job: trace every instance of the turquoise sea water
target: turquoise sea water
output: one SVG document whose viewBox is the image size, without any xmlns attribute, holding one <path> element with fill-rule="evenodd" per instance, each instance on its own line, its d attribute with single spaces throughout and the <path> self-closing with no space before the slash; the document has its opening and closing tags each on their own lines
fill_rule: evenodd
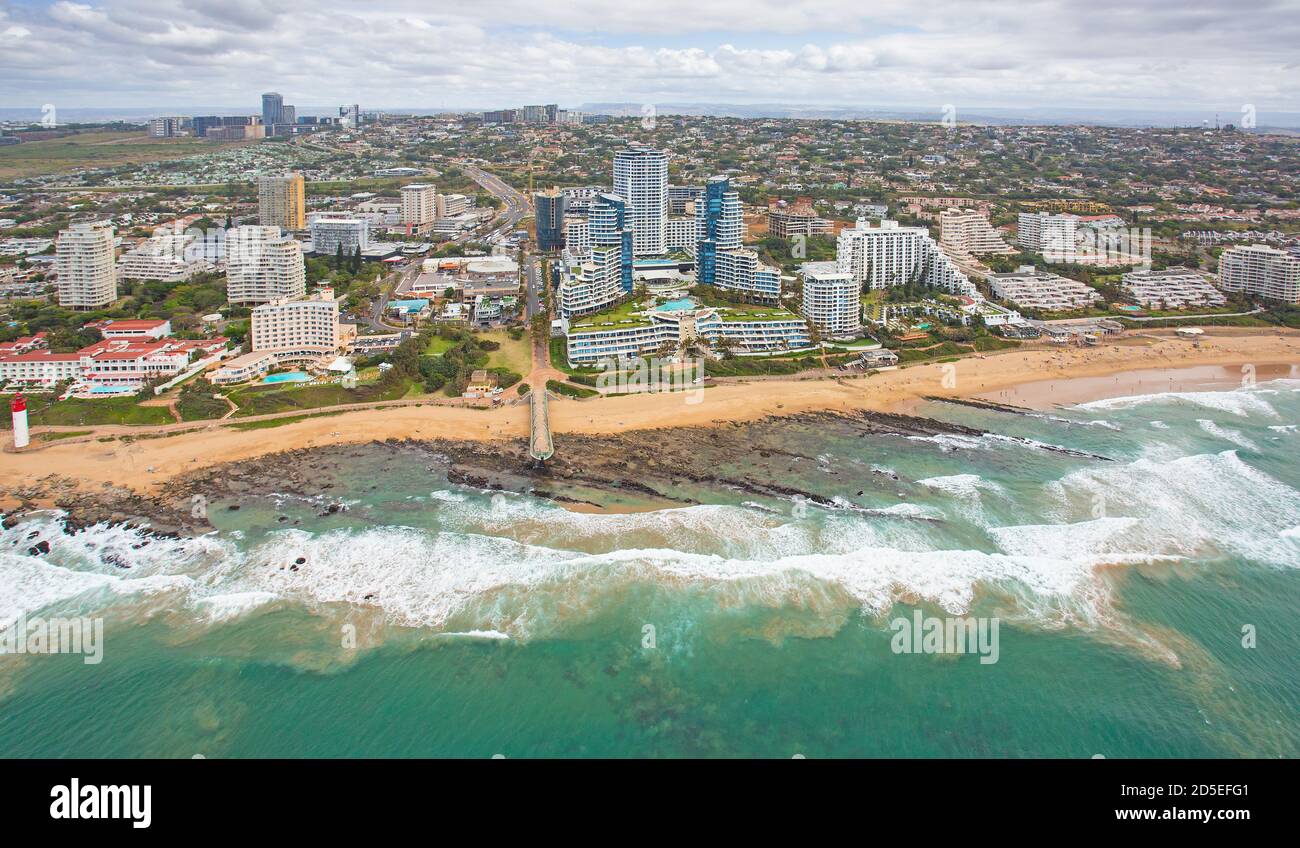
<svg viewBox="0 0 1300 848">
<path fill-rule="evenodd" d="M 104 659 L 94 666 L 75 656 L 0 656 L 0 752 L 8 756 L 629 756 L 1292 757 L 1300 754 L 1300 431 L 1300 381 L 1281 380 L 1246 389 L 1114 399 L 1030 417 L 934 405 L 923 413 L 999 432 L 1002 436 L 875 437 L 848 427 L 791 428 L 791 457 L 771 482 L 835 497 L 832 507 L 675 484 L 700 505 L 633 514 L 582 515 L 530 496 L 449 485 L 440 470 L 366 450 L 338 470 L 333 491 L 349 509 L 322 517 L 321 501 L 250 497 L 234 512 L 212 504 L 217 533 L 197 540 L 142 542 L 135 532 L 106 526 L 62 536 L 53 517 L 30 520 L 0 535 L 0 626 L 25 613 L 103 616 Z M 968 614 L 1000 621 L 999 661 L 982 665 L 975 655 L 894 653 L 889 623 L 917 609 L 934 616 Z M 724 471 L 758 473 L 740 445 Z M 48 556 L 27 556 L 32 531 L 52 542 Z M 1043 444 L 1064 446 L 1112 461 L 1045 450 Z"/>
</svg>

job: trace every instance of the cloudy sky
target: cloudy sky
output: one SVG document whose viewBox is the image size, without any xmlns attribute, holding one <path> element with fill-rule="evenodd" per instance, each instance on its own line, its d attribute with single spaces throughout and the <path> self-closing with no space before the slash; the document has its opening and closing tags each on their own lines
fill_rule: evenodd
<svg viewBox="0 0 1300 848">
<path fill-rule="evenodd" d="M 1300 0 L 724 0 L 354 0 L 0 0 L 0 106 L 14 108 L 53 103 L 66 107 L 254 107 L 261 91 L 275 89 L 302 106 L 358 102 L 367 108 L 491 107 L 550 101 L 573 108 L 585 102 L 767 103 L 925 108 L 948 104 L 970 107 L 1190 108 L 1300 110 Z"/>
</svg>

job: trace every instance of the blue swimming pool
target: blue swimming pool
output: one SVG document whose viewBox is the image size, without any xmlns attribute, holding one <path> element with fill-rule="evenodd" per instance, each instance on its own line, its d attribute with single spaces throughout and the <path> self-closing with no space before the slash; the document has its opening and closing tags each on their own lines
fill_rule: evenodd
<svg viewBox="0 0 1300 848">
<path fill-rule="evenodd" d="M 262 383 L 267 384 L 290 383 L 306 382 L 311 379 L 310 375 L 304 372 L 283 372 L 285 373 L 270 374 L 263 378 Z"/>
<path fill-rule="evenodd" d="M 693 298 L 687 297 L 677 299 L 665 302 L 655 307 L 655 311 L 678 311 L 696 308 L 697 303 Z"/>
</svg>

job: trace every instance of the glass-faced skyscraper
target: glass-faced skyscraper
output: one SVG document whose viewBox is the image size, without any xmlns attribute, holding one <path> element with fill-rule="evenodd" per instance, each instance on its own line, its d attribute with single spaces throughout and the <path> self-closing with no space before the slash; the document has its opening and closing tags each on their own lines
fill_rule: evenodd
<svg viewBox="0 0 1300 848">
<path fill-rule="evenodd" d="M 614 159 L 613 176 L 614 194 L 626 200 L 632 232 L 633 251 L 635 255 L 661 255 L 667 252 L 666 228 L 669 209 L 668 188 L 668 153 L 637 145 L 617 152 Z"/>
<path fill-rule="evenodd" d="M 697 248 L 697 278 L 699 282 L 712 285 L 716 282 L 717 253 L 741 249 L 743 239 L 743 213 L 738 193 L 731 190 L 729 179 L 723 175 L 709 178 L 703 197 L 696 202 Z"/>
<path fill-rule="evenodd" d="M 564 248 L 564 220 L 567 196 L 555 189 L 534 194 L 534 203 L 538 248 L 542 251 L 558 250 Z"/>
<path fill-rule="evenodd" d="M 267 128 L 268 134 L 272 125 L 282 123 L 283 99 L 279 93 L 271 92 L 262 94 L 262 122 Z"/>
</svg>

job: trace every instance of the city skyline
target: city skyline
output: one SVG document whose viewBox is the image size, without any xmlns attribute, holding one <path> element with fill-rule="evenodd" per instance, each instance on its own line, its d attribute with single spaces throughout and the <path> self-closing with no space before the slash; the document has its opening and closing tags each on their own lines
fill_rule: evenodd
<svg viewBox="0 0 1300 848">
<path fill-rule="evenodd" d="M 258 0 L 204 10 L 188 0 L 143 4 L 136 0 L 105 0 L 94 5 L 61 1 L 0 8 L 0 103 L 6 108 L 37 107 L 45 102 L 72 109 L 103 103 L 122 108 L 179 108 L 200 102 L 237 106 L 270 89 L 297 103 L 331 103 L 339 93 L 381 109 L 416 103 L 451 109 L 489 108 L 534 102 L 721 103 L 798 103 L 828 106 L 982 109 L 1211 109 L 1229 112 L 1248 104 L 1263 112 L 1300 110 L 1295 84 L 1300 76 L 1293 46 L 1300 27 L 1300 6 L 1261 0 L 1249 11 L 1195 4 L 1127 6 L 1050 0 L 1031 13 L 998 4 L 931 4 L 922 9 L 890 1 L 865 11 L 854 4 L 721 3 L 703 9 L 680 2 L 623 5 L 618 16 L 598 15 L 593 4 L 529 4 L 500 0 L 453 11 L 430 12 L 414 3 L 387 1 L 358 15 L 330 3 L 305 12 Z M 100 56 L 94 77 L 81 73 L 86 55 Z"/>
</svg>

